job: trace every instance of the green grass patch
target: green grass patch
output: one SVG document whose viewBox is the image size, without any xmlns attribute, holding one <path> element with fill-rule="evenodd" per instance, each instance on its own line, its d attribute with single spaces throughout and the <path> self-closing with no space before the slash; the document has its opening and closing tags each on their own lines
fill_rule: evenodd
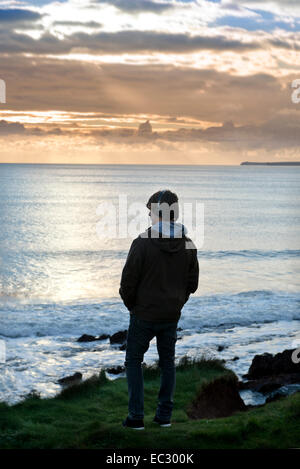
<svg viewBox="0 0 300 469">
<path fill-rule="evenodd" d="M 186 412 L 202 385 L 222 376 L 233 374 L 220 361 L 203 359 L 196 361 L 184 359 L 177 366 L 175 401 L 171 428 L 161 428 L 152 422 L 156 407 L 159 387 L 159 370 L 155 367 L 144 368 L 145 392 L 145 431 L 139 432 L 121 427 L 122 420 L 126 417 L 128 400 L 126 379 L 122 378 L 112 381 L 107 380 L 104 372 L 85 381 L 81 384 L 64 390 L 56 398 L 41 399 L 37 396 L 31 396 L 21 403 L 11 406 L 0 404 L 0 448 L 155 448 L 193 448 L 197 449 L 208 448 L 291 448 L 300 447 L 300 393 L 249 411 L 235 414 L 231 417 L 207 420 L 190 420 Z"/>
</svg>

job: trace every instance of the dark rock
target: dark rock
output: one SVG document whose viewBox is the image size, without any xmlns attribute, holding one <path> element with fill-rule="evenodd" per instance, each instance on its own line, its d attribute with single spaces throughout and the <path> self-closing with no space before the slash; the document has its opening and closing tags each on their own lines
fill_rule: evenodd
<svg viewBox="0 0 300 469">
<path fill-rule="evenodd" d="M 66 377 L 62 378 L 58 380 L 58 383 L 64 386 L 72 385 L 77 384 L 82 380 L 82 374 L 79 372 L 74 373 L 76 374 Z"/>
<path fill-rule="evenodd" d="M 272 402 L 279 401 L 277 400 L 284 398 L 282 397 L 286 397 L 285 396 L 279 393 L 277 393 L 272 396 L 268 397 L 266 400 L 266 404 Z"/>
<path fill-rule="evenodd" d="M 226 348 L 224 346 L 220 345 L 217 347 L 217 351 L 220 352 L 224 350 Z"/>
<path fill-rule="evenodd" d="M 87 334 L 83 334 L 80 338 L 77 339 L 77 342 L 90 342 L 94 341 L 103 340 L 110 338 L 110 335 L 106 334 L 102 334 L 102 335 L 97 337 L 92 335 Z"/>
<path fill-rule="evenodd" d="M 120 331 L 116 333 L 111 336 L 110 337 L 110 343 L 113 344 L 117 343 L 121 343 L 121 344 L 125 342 L 127 337 L 127 330 L 123 330 L 125 331 Z"/>
<path fill-rule="evenodd" d="M 125 370 L 125 368 L 121 366 L 117 366 L 117 367 L 108 368 L 105 370 L 109 373 L 114 374 L 119 374 L 124 372 Z"/>
<path fill-rule="evenodd" d="M 235 357 L 230 360 L 232 361 L 236 361 L 240 359 L 238 358 L 240 357 L 236 356 Z"/>
<path fill-rule="evenodd" d="M 267 394 L 276 390 L 287 384 L 295 384 L 300 383 L 300 363 L 294 363 L 292 359 L 292 355 L 296 348 L 291 350 L 284 350 L 283 352 L 273 355 L 269 353 L 265 353 L 261 355 L 256 355 L 253 359 L 247 375 L 243 375 L 249 380 L 246 382 L 238 384 L 240 389 L 250 389 L 254 391 L 260 392 L 263 394 Z"/>
<path fill-rule="evenodd" d="M 290 350 L 286 350 L 273 356 L 271 353 L 267 353 L 260 355 L 256 355 L 253 359 L 247 375 L 246 375 L 248 379 L 254 379 L 281 374 L 300 373 L 300 363 L 294 363 L 292 359 L 292 354 L 295 349 Z"/>
<path fill-rule="evenodd" d="M 245 411 L 247 407 L 240 396 L 238 389 L 238 379 L 234 374 L 227 376 L 218 378 L 211 382 L 202 386 L 198 394 L 192 403 L 192 404 L 188 410 L 188 416 L 192 419 L 211 419 L 229 416 L 238 411 Z"/>
<path fill-rule="evenodd" d="M 110 335 L 107 334 L 103 334 L 101 335 L 96 339 L 99 340 L 105 340 L 111 337 L 110 336 Z"/>
<path fill-rule="evenodd" d="M 266 394 L 275 390 L 283 386 L 283 385 L 300 383 L 300 373 L 287 373 L 285 374 L 280 374 L 276 376 L 263 377 L 261 378 L 239 383 L 239 389 L 241 390 L 248 389 Z"/>
<path fill-rule="evenodd" d="M 275 390 L 280 388 L 281 387 L 281 383 L 276 382 L 274 381 L 275 382 L 270 382 L 262 383 L 261 386 L 258 387 L 257 391 L 263 394 L 267 394 L 274 391 Z"/>
<path fill-rule="evenodd" d="M 41 392 L 39 392 L 34 389 L 32 390 L 28 393 L 24 395 L 21 396 L 25 399 L 39 399 L 41 398 L 40 393 Z"/>
<path fill-rule="evenodd" d="M 249 404 L 245 407 L 247 407 L 247 410 L 258 409 L 256 408 L 264 407 L 265 404 L 261 404 L 255 405 Z"/>
<path fill-rule="evenodd" d="M 119 347 L 120 352 L 121 351 L 125 351 L 126 349 L 126 345 L 128 344 L 125 343 Z"/>
<path fill-rule="evenodd" d="M 178 326 L 177 331 L 179 331 L 179 332 L 183 330 L 180 326 L 179 328 Z"/>
<path fill-rule="evenodd" d="M 249 380 L 246 382 L 239 384 L 240 389 L 249 389 L 266 394 L 274 391 L 285 385 L 300 383 L 300 363 L 294 363 L 292 359 L 292 355 L 296 348 L 291 350 L 284 350 L 283 352 L 273 355 L 269 353 L 265 353 L 261 355 L 256 355 L 253 359 L 247 375 L 243 375 Z"/>
<path fill-rule="evenodd" d="M 78 341 L 76 342 L 91 342 L 97 340 L 95 336 L 90 335 L 86 334 L 84 334 L 76 340 Z"/>
</svg>

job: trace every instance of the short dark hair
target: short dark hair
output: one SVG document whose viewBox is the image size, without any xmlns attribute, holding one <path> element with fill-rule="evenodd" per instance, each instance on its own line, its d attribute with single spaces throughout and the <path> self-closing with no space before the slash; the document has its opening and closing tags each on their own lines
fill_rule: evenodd
<svg viewBox="0 0 300 469">
<path fill-rule="evenodd" d="M 168 190 L 161 190 L 151 195 L 146 205 L 149 210 L 154 209 L 154 213 L 156 213 L 160 218 L 165 219 L 169 219 L 173 221 L 177 219 L 179 215 L 178 198 L 177 194 L 167 189 Z M 168 213 L 163 213 L 167 211 L 165 211 L 160 209 L 160 207 L 163 209 L 163 205 L 168 205 L 169 207 Z"/>
</svg>

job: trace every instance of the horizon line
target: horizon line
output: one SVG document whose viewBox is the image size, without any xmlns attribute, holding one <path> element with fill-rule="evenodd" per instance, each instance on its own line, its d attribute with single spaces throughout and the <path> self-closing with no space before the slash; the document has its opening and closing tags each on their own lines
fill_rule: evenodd
<svg viewBox="0 0 300 469">
<path fill-rule="evenodd" d="M 190 164 L 180 163 L 174 164 L 162 163 L 160 164 L 156 163 L 150 164 L 152 163 L 48 163 L 42 162 L 38 163 L 38 162 L 33 163 L 29 162 L 0 162 L 0 165 L 63 165 L 86 166 L 240 166 L 240 163 L 234 164 Z"/>
</svg>

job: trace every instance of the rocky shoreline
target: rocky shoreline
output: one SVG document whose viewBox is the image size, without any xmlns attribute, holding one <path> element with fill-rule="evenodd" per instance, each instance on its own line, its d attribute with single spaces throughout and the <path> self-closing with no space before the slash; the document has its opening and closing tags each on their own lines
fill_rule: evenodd
<svg viewBox="0 0 300 469">
<path fill-rule="evenodd" d="M 257 406 L 249 405 L 245 405 L 240 396 L 240 392 L 247 390 L 259 393 L 266 398 L 265 403 L 268 403 L 288 395 L 292 392 L 285 386 L 294 385 L 300 385 L 300 349 L 290 349 L 273 355 L 269 353 L 264 353 L 259 355 L 255 355 L 250 366 L 247 374 L 243 375 L 243 381 L 235 379 L 213 383 L 210 386 L 208 392 L 200 395 L 198 402 L 194 402 L 194 407 L 195 415 L 206 414 L 202 403 L 206 401 L 206 407 L 211 408 L 218 405 L 218 400 L 222 406 L 222 410 L 219 411 L 215 409 L 212 413 L 214 415 L 229 415 L 232 413 L 230 409 L 241 410 L 246 410 L 250 408 L 257 407 L 266 404 L 261 404 Z M 78 342 L 88 342 L 105 340 L 109 339 L 110 344 L 114 346 L 118 346 L 119 350 L 125 350 L 126 346 L 127 330 L 119 331 L 112 335 L 104 334 L 97 336 L 85 334 L 77 339 Z M 62 378 L 57 382 L 63 387 L 75 385 L 82 381 L 82 374 L 78 372 L 73 375 Z M 106 373 L 117 375 L 125 372 L 124 366 L 117 366 L 104 369 Z M 224 398 L 228 405 L 228 410 L 224 404 Z M 239 357 L 235 357 L 231 360 L 237 360 Z M 214 396 L 213 400 L 207 396 Z M 207 410 L 209 416 L 211 412 Z M 210 406 L 207 406 L 209 400 Z M 178 331 L 182 331 L 179 327 Z"/>
<path fill-rule="evenodd" d="M 289 394 L 289 392 L 279 392 L 281 388 L 292 384 L 296 384 L 300 385 L 300 349 L 289 349 L 274 355 L 267 353 L 255 356 L 252 361 L 251 365 L 247 374 L 242 377 L 246 379 L 246 381 L 239 382 L 239 390 L 249 390 L 258 392 L 264 395 L 269 395 L 266 400 L 267 403 Z"/>
</svg>

